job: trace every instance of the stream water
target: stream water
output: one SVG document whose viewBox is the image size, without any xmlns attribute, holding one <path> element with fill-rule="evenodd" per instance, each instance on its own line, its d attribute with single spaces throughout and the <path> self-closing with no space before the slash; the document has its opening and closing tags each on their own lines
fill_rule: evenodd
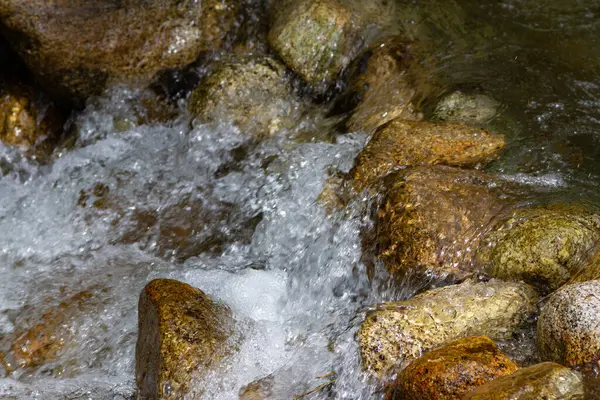
<svg viewBox="0 0 600 400">
<path fill-rule="evenodd" d="M 16 371 L 0 380 L 0 399 L 130 399 L 135 397 L 134 370 L 138 294 L 152 278 L 167 277 L 190 283 L 232 308 L 242 338 L 239 351 L 218 371 L 192 385 L 206 399 L 237 399 L 241 386 L 273 373 L 276 398 L 293 398 L 335 378 L 335 384 L 310 396 L 315 399 L 369 399 L 381 396 L 362 373 L 354 335 L 365 310 L 376 302 L 406 298 L 415 288 L 389 289 L 384 276 L 369 280 L 361 260 L 360 232 L 372 223 L 367 215 L 372 199 L 356 198 L 346 209 L 328 214 L 317 200 L 325 181 L 335 171 L 348 171 L 367 138 L 362 132 L 339 134 L 333 143 L 319 140 L 337 126 L 317 112 L 304 116 L 297 130 L 284 131 L 252 148 L 244 148 L 245 135 L 225 121 L 207 126 L 191 122 L 183 104 L 176 120 L 124 128 L 119 122 L 134 114 L 132 106 L 141 95 L 140 91 L 118 86 L 101 98 L 92 100 L 73 122 L 80 132 L 76 142 L 47 165 L 38 165 L 12 149 L 0 145 L 0 268 L 0 337 L 9 335 L 21 326 L 82 291 L 92 296 L 90 301 L 66 309 L 67 319 L 58 324 L 65 329 L 66 344 L 55 359 L 37 368 Z M 435 69 L 445 88 L 425 104 L 425 114 L 430 113 L 439 97 L 458 89 L 490 95 L 502 105 L 501 112 L 488 127 L 507 135 L 507 151 L 488 170 L 533 187 L 541 198 L 565 198 L 598 203 L 600 144 L 600 4 L 591 0 L 563 0 L 453 1 L 396 1 L 397 19 L 435 44 Z M 167 219 L 172 218 L 196 231 L 189 253 L 169 240 Z M 428 9 L 421 20 L 405 10 Z"/>
</svg>

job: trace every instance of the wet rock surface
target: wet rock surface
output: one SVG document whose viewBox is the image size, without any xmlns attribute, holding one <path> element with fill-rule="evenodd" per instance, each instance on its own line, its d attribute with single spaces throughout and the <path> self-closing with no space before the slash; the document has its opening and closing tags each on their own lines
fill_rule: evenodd
<svg viewBox="0 0 600 400">
<path fill-rule="evenodd" d="M 532 288 L 524 284 L 491 281 L 487 283 L 464 283 L 431 290 L 418 295 L 407 301 L 384 303 L 368 314 L 359 331 L 358 338 L 363 365 L 365 369 L 381 377 L 403 369 L 426 352 L 454 340 L 464 337 L 476 335 L 484 335 L 494 339 L 510 338 L 536 311 L 537 296 Z"/>
<path fill-rule="evenodd" d="M 109 80 L 138 79 L 145 75 L 150 78 L 158 72 L 170 68 L 181 67 L 191 63 L 204 51 L 217 49 L 224 44 L 225 37 L 234 27 L 237 3 L 232 1 L 211 0 L 204 2 L 162 0 L 154 2 L 136 1 L 123 2 L 79 0 L 74 2 L 62 0 L 35 4 L 21 0 L 11 0 L 0 3 L 0 20 L 4 27 L 4 35 L 49 92 L 69 103 L 101 92 Z"/>
<path fill-rule="evenodd" d="M 435 167 L 418 167 L 405 172 L 392 175 L 388 178 L 388 192 L 377 214 L 375 233 L 375 253 L 384 263 L 391 274 L 400 277 L 414 273 L 442 279 L 454 280 L 476 272 L 472 261 L 482 235 L 489 227 L 494 218 L 502 212 L 510 203 L 505 192 L 492 176 L 476 171 L 440 166 Z"/>
<path fill-rule="evenodd" d="M 189 106 L 190 112 L 202 122 L 232 122 L 243 132 L 253 138 L 259 139 L 271 136 L 284 128 L 288 128 L 297 122 L 300 112 L 299 100 L 295 98 L 287 78 L 285 67 L 275 60 L 267 57 L 262 57 L 233 62 L 224 62 L 217 66 L 197 87 L 190 95 Z"/>
<path fill-rule="evenodd" d="M 464 400 L 535 400 L 539 399 L 556 400 L 584 400 L 584 391 L 581 376 L 577 373 L 558 364 L 548 362 L 521 369 L 513 374 L 493 381 L 482 386 L 465 395 Z"/>
<path fill-rule="evenodd" d="M 324 91 L 333 81 L 342 70 L 347 67 L 360 46 L 360 38 L 357 30 L 358 16 L 353 10 L 341 1 L 337 0 L 303 0 L 301 1 L 286 1 L 273 6 L 273 18 L 271 27 L 268 37 L 270 45 L 286 64 L 290 68 L 318 91 Z"/>
<path fill-rule="evenodd" d="M 558 204 L 533 208 L 526 208 L 515 211 L 504 223 L 492 230 L 482 243 L 482 249 L 479 254 L 487 272 L 492 276 L 501 279 L 527 281 L 543 292 L 550 292 L 558 288 L 584 267 L 600 238 L 600 220 L 597 214 L 577 205 L 564 205 Z"/>
<path fill-rule="evenodd" d="M 544 360 L 553 361 L 571 367 L 600 362 L 600 281 L 596 280 L 582 283 L 564 286 L 552 295 L 544 305 L 538 321 L 537 338 L 538 348 L 541 356 Z"/>
<path fill-rule="evenodd" d="M 348 86 L 348 93 L 343 97 L 346 107 L 354 108 L 349 119 L 346 124 L 349 131 L 363 131 L 370 133 L 380 126 L 394 119 L 411 120 L 418 120 L 423 119 L 421 113 L 417 111 L 419 100 L 427 94 L 427 75 L 420 63 L 424 57 L 416 44 L 405 41 L 395 35 L 383 39 L 377 42 L 354 62 L 351 69 Z"/>
<path fill-rule="evenodd" d="M 462 395 L 474 388 L 480 386 L 501 376 L 509 375 L 518 369 L 517 365 L 504 354 L 500 350 L 492 340 L 486 337 L 480 336 L 460 339 L 438 349 L 431 351 L 414 361 L 398 375 L 395 381 L 387 391 L 386 400 L 423 400 L 432 399 L 441 400 L 460 399 Z"/>
<path fill-rule="evenodd" d="M 356 159 L 354 168 L 350 173 L 356 189 L 360 190 L 372 184 L 379 178 L 400 167 L 425 164 L 429 165 L 440 164 L 463 167 L 484 164 L 496 158 L 504 146 L 504 137 L 470 127 L 461 123 L 438 123 L 398 120 L 394 120 L 379 128 L 365 148 Z"/>
<path fill-rule="evenodd" d="M 181 399 L 189 390 L 188 384 L 193 374 L 205 374 L 217 367 L 220 361 L 232 351 L 230 340 L 232 325 L 230 312 L 226 307 L 216 304 L 200 290 L 178 281 L 166 279 L 159 279 L 149 282 L 142 292 L 139 303 L 139 330 L 136 351 L 136 378 L 140 397 L 146 399 Z"/>
<path fill-rule="evenodd" d="M 497 114 L 499 110 L 500 104 L 488 96 L 481 94 L 467 94 L 460 91 L 456 91 L 444 97 L 438 104 L 434 112 L 434 118 L 442 121 L 461 122 L 471 125 L 480 126 L 493 119 Z"/>
</svg>

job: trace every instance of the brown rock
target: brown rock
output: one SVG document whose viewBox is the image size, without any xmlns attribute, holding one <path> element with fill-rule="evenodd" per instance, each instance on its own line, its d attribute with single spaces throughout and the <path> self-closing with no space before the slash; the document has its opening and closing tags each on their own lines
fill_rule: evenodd
<svg viewBox="0 0 600 400">
<path fill-rule="evenodd" d="M 463 167 L 486 163 L 497 157 L 504 146 L 504 137 L 473 128 L 461 123 L 441 123 L 395 120 L 380 127 L 365 148 L 356 158 L 355 166 L 349 174 L 354 182 L 355 189 L 359 191 L 371 185 L 379 179 L 399 167 L 424 164 L 431 165 L 440 164 Z"/>
<path fill-rule="evenodd" d="M 236 11 L 235 1 L 209 0 L 200 2 L 194 1 L 161 0 L 152 2 L 133 0 L 118 2 L 107 0 L 57 0 L 32 3 L 26 0 L 7 0 L 0 3 L 0 17 L 6 37 L 14 48 L 49 91 L 69 102 L 75 97 L 81 99 L 100 92 L 109 80 L 129 79 L 143 75 L 151 77 L 161 70 L 184 66 L 192 62 L 204 51 L 217 49 L 223 44 L 226 34 L 234 27 Z"/>
<path fill-rule="evenodd" d="M 398 37 L 394 36 L 385 38 L 377 42 L 363 55 L 355 61 L 350 73 L 348 93 L 345 97 L 345 102 L 355 109 L 347 123 L 348 131 L 364 131 L 370 134 L 374 130 L 380 126 L 394 119 L 409 120 L 422 120 L 422 115 L 415 110 L 420 100 L 428 94 L 431 79 L 427 79 L 421 63 L 421 56 L 417 45 L 404 41 Z"/>
<path fill-rule="evenodd" d="M 551 295 L 546 303 L 538 320 L 537 333 L 537 344 L 542 359 L 557 362 L 569 367 L 573 367 L 600 362 L 600 279 L 576 284 L 566 285 Z"/>
<path fill-rule="evenodd" d="M 381 377 L 387 376 L 396 371 L 400 371 L 425 353 L 453 340 L 469 336 L 484 335 L 497 340 L 510 338 L 513 333 L 527 323 L 528 319 L 537 311 L 537 297 L 535 292 L 529 285 L 494 281 L 483 283 L 467 282 L 460 284 L 430 290 L 405 301 L 384 303 L 368 314 L 358 333 L 358 338 L 363 365 L 369 371 Z"/>
<path fill-rule="evenodd" d="M 41 315 L 37 314 L 32 318 L 28 318 L 21 322 L 24 326 L 19 326 L 15 331 L 0 341 L 0 360 L 6 371 L 10 373 L 18 369 L 32 369 L 43 365 L 55 359 L 63 349 L 73 338 L 73 325 L 77 319 L 79 314 L 89 309 L 95 303 L 91 291 L 81 291 L 70 298 L 47 310 Z"/>
<path fill-rule="evenodd" d="M 167 279 L 157 279 L 148 283 L 141 293 L 139 303 L 139 312 L 138 339 L 136 349 L 136 378 L 141 398 L 148 399 L 180 399 L 189 391 L 188 385 L 192 374 L 203 375 L 216 368 L 221 360 L 231 352 L 229 340 L 232 332 L 232 323 L 229 309 L 215 303 L 201 291 L 184 283 Z"/>
<path fill-rule="evenodd" d="M 547 362 L 521 369 L 511 375 L 499 378 L 475 389 L 464 396 L 462 400 L 584 400 L 584 389 L 580 374 L 555 363 Z"/>
<path fill-rule="evenodd" d="M 400 277 L 413 273 L 430 276 L 439 279 L 460 279 L 474 272 L 472 262 L 482 233 L 486 231 L 494 219 L 509 203 L 506 190 L 498 185 L 494 178 L 481 172 L 441 166 L 433 167 L 417 167 L 389 177 L 389 190 L 377 215 L 375 233 L 376 253 L 384 262 L 391 274 Z"/>
<path fill-rule="evenodd" d="M 467 392 L 492 380 L 505 375 L 509 375 L 518 369 L 517 365 L 498 349 L 496 344 L 490 339 L 483 336 L 460 339 L 436 350 L 431 351 L 413 362 L 401 372 L 387 393 L 386 400 L 458 400 Z"/>
</svg>

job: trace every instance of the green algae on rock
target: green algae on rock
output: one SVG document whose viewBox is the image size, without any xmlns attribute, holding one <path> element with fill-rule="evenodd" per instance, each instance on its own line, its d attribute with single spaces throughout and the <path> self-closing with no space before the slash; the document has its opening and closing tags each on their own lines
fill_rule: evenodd
<svg viewBox="0 0 600 400">
<path fill-rule="evenodd" d="M 584 391 L 581 376 L 577 373 L 558 364 L 548 362 L 535 365 L 521 369 L 511 375 L 499 378 L 475 389 L 464 396 L 462 400 L 537 400 L 541 399 L 548 400 L 584 400 Z"/>
<path fill-rule="evenodd" d="M 587 364 L 600 362 L 600 280 L 581 283 L 564 286 L 553 294 L 543 307 L 537 326 L 537 344 L 541 356 L 544 360 L 553 361 L 571 367 L 581 366 Z"/>
<path fill-rule="evenodd" d="M 464 167 L 487 163 L 497 157 L 504 146 L 504 137 L 471 127 L 461 123 L 440 123 L 417 121 L 407 121 L 396 119 L 380 127 L 362 152 L 357 156 L 354 167 L 350 173 L 356 189 L 361 190 L 373 184 L 378 179 L 396 169 L 404 166 L 441 164 Z"/>
<path fill-rule="evenodd" d="M 426 352 L 454 340 L 469 336 L 484 335 L 497 340 L 510 338 L 513 333 L 526 324 L 528 319 L 537 312 L 537 297 L 534 289 L 525 284 L 494 281 L 483 283 L 473 283 L 468 281 L 461 284 L 430 290 L 405 301 L 384 303 L 368 314 L 358 333 L 359 346 L 364 368 L 370 372 L 382 377 L 403 369 Z"/>
<path fill-rule="evenodd" d="M 498 111 L 499 103 L 486 95 L 478 94 L 467 94 L 460 91 L 456 91 L 443 98 L 438 104 L 434 112 L 434 118 L 441 121 L 458 122 L 462 122 L 471 125 L 481 125 L 489 121 L 495 117 Z"/>
<path fill-rule="evenodd" d="M 188 0 L 131 1 L 119 2 L 104 0 L 62 0 L 39 2 L 20 0 L 7 0 L 0 3 L 0 17 L 6 38 L 50 93 L 68 102 L 85 99 L 91 95 L 100 93 L 108 81 L 138 78 L 146 75 L 150 79 L 157 73 L 166 69 L 186 66 L 196 60 L 202 52 L 218 49 L 224 43 L 226 35 L 234 28 L 238 5 L 234 0 L 208 0 L 200 2 Z"/>
<path fill-rule="evenodd" d="M 383 262 L 392 275 L 400 277 L 413 273 L 441 279 L 461 279 L 473 273 L 473 261 L 479 241 L 496 216 L 502 213 L 509 204 L 509 191 L 504 189 L 495 178 L 482 172 L 442 166 L 426 167 L 422 166 L 410 169 L 405 172 L 391 175 L 386 180 L 388 191 L 377 215 L 374 241 L 376 254 Z"/>
<path fill-rule="evenodd" d="M 394 119 L 417 120 L 422 119 L 422 115 L 414 108 L 420 98 L 425 97 L 431 81 L 421 66 L 421 57 L 418 45 L 404 41 L 396 36 L 384 38 L 376 43 L 352 64 L 349 75 L 348 92 L 343 98 L 344 107 L 353 108 L 351 115 L 346 124 L 348 131 L 363 131 L 369 134 L 380 126 Z"/>
<path fill-rule="evenodd" d="M 504 354 L 492 340 L 484 336 L 477 336 L 459 339 L 440 348 L 426 353 L 421 357 L 414 361 L 400 373 L 395 381 L 387 390 L 386 400 L 458 400 L 467 392 L 492 380 L 502 376 L 509 375 L 518 369 L 517 365 Z"/>
<path fill-rule="evenodd" d="M 544 293 L 554 291 L 565 283 L 584 266 L 600 238 L 600 215 L 576 205 L 553 205 L 519 209 L 505 222 L 491 231 L 482 242 L 478 257 L 489 275 L 496 278 L 508 280 L 523 280 L 535 286 Z"/>
<path fill-rule="evenodd" d="M 203 122 L 216 121 L 231 121 L 243 132 L 256 139 L 264 138 L 272 135 L 280 130 L 291 126 L 299 115 L 299 102 L 293 93 L 286 76 L 285 67 L 275 60 L 268 57 L 257 57 L 235 62 L 223 62 L 214 69 L 191 93 L 188 107 L 191 113 Z"/>
<path fill-rule="evenodd" d="M 270 45 L 289 67 L 318 91 L 322 91 L 331 84 L 341 71 L 347 67 L 357 51 L 360 40 L 357 30 L 357 14 L 339 0 L 306 0 L 292 1 L 288 0 L 274 6 L 273 21 L 268 37 Z"/>
<path fill-rule="evenodd" d="M 229 341 L 232 331 L 232 322 L 229 309 L 214 302 L 200 290 L 178 281 L 167 279 L 156 279 L 147 284 L 140 295 L 139 312 L 138 339 L 136 349 L 136 379 L 141 399 L 181 399 L 189 390 L 188 385 L 193 374 L 205 374 L 217 367 L 221 360 L 232 351 Z"/>
</svg>

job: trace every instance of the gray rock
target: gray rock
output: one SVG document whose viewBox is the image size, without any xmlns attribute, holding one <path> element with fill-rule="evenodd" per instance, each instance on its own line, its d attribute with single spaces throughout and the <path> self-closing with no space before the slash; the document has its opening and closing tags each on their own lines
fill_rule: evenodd
<svg viewBox="0 0 600 400">
<path fill-rule="evenodd" d="M 481 125 L 489 121 L 498 113 L 499 103 L 486 95 L 476 94 L 466 94 L 460 91 L 456 91 L 445 97 L 439 102 L 434 112 L 434 118 L 439 120 L 453 122 L 462 122 L 472 125 Z"/>
</svg>

